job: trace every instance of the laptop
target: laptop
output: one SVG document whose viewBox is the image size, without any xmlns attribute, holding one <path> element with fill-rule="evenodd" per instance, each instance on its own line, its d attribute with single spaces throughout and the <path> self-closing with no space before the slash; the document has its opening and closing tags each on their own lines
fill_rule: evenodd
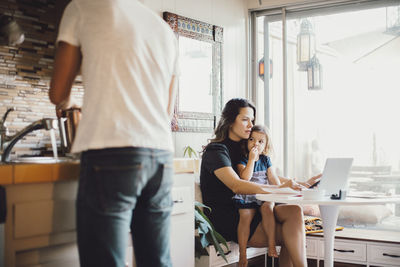
<svg viewBox="0 0 400 267">
<path fill-rule="evenodd" d="M 325 195 L 330 196 L 333 194 L 339 194 L 339 190 L 347 190 L 348 186 L 348 176 L 353 162 L 353 158 L 328 158 L 326 161 L 322 176 L 318 188 L 325 190 Z"/>
</svg>

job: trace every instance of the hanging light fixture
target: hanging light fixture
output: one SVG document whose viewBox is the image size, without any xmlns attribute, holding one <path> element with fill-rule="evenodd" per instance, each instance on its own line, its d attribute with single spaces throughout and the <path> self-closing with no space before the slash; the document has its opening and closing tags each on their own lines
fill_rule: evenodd
<svg viewBox="0 0 400 267">
<path fill-rule="evenodd" d="M 322 67 L 319 61 L 315 55 L 314 55 L 310 61 L 307 66 L 308 86 L 309 91 L 310 90 L 318 90 L 322 89 Z"/>
<path fill-rule="evenodd" d="M 260 78 L 260 79 L 264 81 L 265 66 L 264 61 L 264 57 L 263 57 L 259 60 L 258 65 L 258 74 Z"/>
<path fill-rule="evenodd" d="M 298 35 L 297 36 L 297 62 L 300 71 L 307 71 L 307 66 L 310 61 L 310 60 L 315 54 L 316 49 L 314 48 L 316 47 L 315 42 L 315 35 L 312 28 L 311 22 L 307 19 L 303 19 L 301 22 L 300 31 Z"/>
<path fill-rule="evenodd" d="M 396 35 L 400 35 L 400 6 L 392 6 L 386 8 L 386 32 L 390 34 Z"/>
<path fill-rule="evenodd" d="M 258 65 L 258 74 L 260 78 L 264 81 L 265 65 L 264 61 L 264 57 L 263 57 L 259 60 Z M 273 75 L 273 63 L 271 58 L 269 61 L 269 78 L 271 79 Z"/>
<path fill-rule="evenodd" d="M 24 40 L 24 34 L 20 27 L 14 19 L 15 18 L 5 15 L 0 15 L 0 45 L 6 45 L 13 46 L 21 44 Z"/>
</svg>

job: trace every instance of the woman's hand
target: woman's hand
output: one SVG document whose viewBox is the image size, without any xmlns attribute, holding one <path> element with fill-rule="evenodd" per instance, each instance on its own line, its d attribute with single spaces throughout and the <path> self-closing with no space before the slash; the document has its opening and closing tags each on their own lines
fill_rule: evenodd
<svg viewBox="0 0 400 267">
<path fill-rule="evenodd" d="M 291 179 L 278 186 L 281 188 L 286 187 L 288 187 L 294 190 L 300 191 L 305 188 L 305 187 Z"/>
<path fill-rule="evenodd" d="M 321 179 L 322 174 L 318 174 L 318 175 L 312 177 L 306 181 L 303 185 L 308 188 L 315 184 L 315 183 Z"/>
</svg>

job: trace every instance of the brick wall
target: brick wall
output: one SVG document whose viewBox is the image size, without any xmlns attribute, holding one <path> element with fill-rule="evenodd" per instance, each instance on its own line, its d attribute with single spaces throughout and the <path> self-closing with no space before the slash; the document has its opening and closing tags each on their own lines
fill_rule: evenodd
<svg viewBox="0 0 400 267">
<path fill-rule="evenodd" d="M 65 6 L 69 0 L 0 0 L 0 14 L 12 15 L 25 33 L 25 40 L 21 45 L 14 47 L 0 45 L 0 115 L 2 116 L 8 107 L 16 107 L 16 111 L 10 113 L 7 119 L 7 125 L 11 136 L 35 120 L 46 118 L 55 118 L 54 106 L 49 102 L 48 92 L 52 69 L 58 25 Z M 13 154 L 38 154 L 51 147 L 49 133 L 42 130 L 31 133 L 18 143 L 13 150 Z M 73 94 L 82 100 L 83 90 L 81 80 L 78 78 L 73 87 Z"/>
</svg>

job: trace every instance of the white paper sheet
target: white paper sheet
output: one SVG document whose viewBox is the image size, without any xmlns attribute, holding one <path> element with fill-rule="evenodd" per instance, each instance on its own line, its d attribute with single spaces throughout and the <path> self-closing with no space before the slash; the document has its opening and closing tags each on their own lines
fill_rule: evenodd
<svg viewBox="0 0 400 267">
<path fill-rule="evenodd" d="M 277 187 L 275 188 L 263 188 L 263 190 L 269 193 L 278 194 L 284 194 L 297 195 L 301 194 L 301 191 L 297 191 L 292 189 L 293 188 L 285 187 L 281 188 Z"/>
</svg>

